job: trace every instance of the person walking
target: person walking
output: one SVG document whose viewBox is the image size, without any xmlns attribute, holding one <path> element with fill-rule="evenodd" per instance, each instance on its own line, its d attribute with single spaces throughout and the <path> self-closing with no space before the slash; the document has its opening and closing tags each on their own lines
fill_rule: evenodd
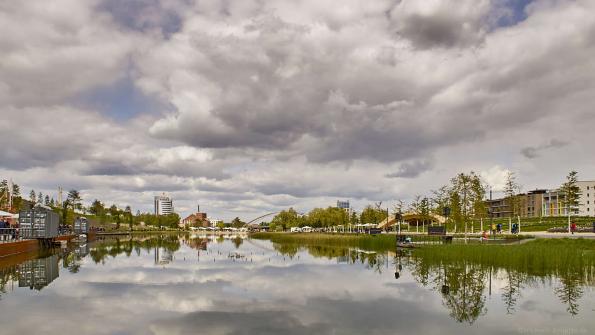
<svg viewBox="0 0 595 335">
<path fill-rule="evenodd" d="M 571 234 L 575 235 L 574 234 L 577 228 L 576 222 L 575 224 L 574 220 L 571 224 Z"/>
</svg>

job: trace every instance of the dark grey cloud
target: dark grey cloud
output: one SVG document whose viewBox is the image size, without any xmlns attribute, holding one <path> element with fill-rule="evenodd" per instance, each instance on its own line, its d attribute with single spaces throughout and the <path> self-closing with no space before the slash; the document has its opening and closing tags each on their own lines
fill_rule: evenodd
<svg viewBox="0 0 595 335">
<path fill-rule="evenodd" d="M 411 162 L 407 162 L 400 165 L 398 171 L 392 173 L 386 174 L 386 178 L 414 178 L 418 176 L 422 173 L 432 168 L 434 164 L 430 161 L 426 160 L 419 160 Z"/>
<path fill-rule="evenodd" d="M 552 149 L 561 148 L 568 145 L 570 143 L 556 139 L 553 139 L 548 142 L 544 144 L 537 146 L 530 147 L 525 147 L 521 149 L 521 154 L 525 157 L 529 159 L 533 159 L 539 156 L 545 151 Z"/>
<path fill-rule="evenodd" d="M 457 47 L 462 48 L 476 45 L 482 42 L 485 35 L 486 21 L 492 5 L 489 1 L 458 1 L 455 7 L 451 1 L 435 1 L 430 7 L 420 2 L 408 0 L 402 0 L 390 13 L 389 18 L 397 36 L 411 42 L 414 47 L 419 49 L 448 48 Z"/>
<path fill-rule="evenodd" d="M 479 42 L 479 37 L 476 30 L 469 30 L 466 26 L 469 22 L 462 22 L 456 19 L 445 16 L 428 17 L 420 15 L 412 15 L 404 19 L 403 26 L 396 31 L 398 35 L 411 41 L 415 47 L 422 49 L 437 47 L 444 47 L 465 46 Z"/>
<path fill-rule="evenodd" d="M 189 0 L 165 1 L 159 0 L 129 0 L 125 1 L 111 0 L 103 0 L 97 6 L 99 10 L 109 12 L 118 24 L 124 27 L 142 32 L 158 29 L 162 32 L 164 36 L 168 37 L 182 29 L 183 19 L 180 12 L 188 7 L 193 1 Z"/>
</svg>

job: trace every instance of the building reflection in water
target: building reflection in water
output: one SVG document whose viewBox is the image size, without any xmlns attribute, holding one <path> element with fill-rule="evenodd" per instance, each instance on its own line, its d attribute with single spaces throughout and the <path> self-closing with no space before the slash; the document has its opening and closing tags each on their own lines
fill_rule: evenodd
<svg viewBox="0 0 595 335">
<path fill-rule="evenodd" d="M 48 285 L 57 278 L 59 275 L 58 255 L 52 255 L 48 257 L 24 261 L 24 262 L 18 265 L 18 287 L 28 287 L 31 289 L 40 290 Z"/>
<path fill-rule="evenodd" d="M 174 254 L 173 250 L 167 248 L 159 247 L 155 247 L 154 250 L 154 260 L 156 265 L 165 265 L 170 263 L 173 262 L 173 254 Z"/>
</svg>

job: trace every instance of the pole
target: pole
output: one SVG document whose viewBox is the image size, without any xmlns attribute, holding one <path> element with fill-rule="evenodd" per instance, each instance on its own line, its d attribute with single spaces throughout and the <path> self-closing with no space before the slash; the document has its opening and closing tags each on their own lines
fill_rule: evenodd
<svg viewBox="0 0 595 335">
<path fill-rule="evenodd" d="M 512 219 L 513 218 L 509 217 L 509 234 L 512 234 Z"/>
<path fill-rule="evenodd" d="M 489 226 L 490 230 L 493 225 L 493 208 L 490 208 L 490 228 Z M 490 206 L 492 206 L 493 205 L 492 200 L 492 190 L 490 186 Z"/>
<path fill-rule="evenodd" d="M 520 235 L 521 229 L 521 223 L 520 216 L 516 217 L 518 218 L 518 232 Z"/>
<path fill-rule="evenodd" d="M 484 229 L 483 228 L 483 218 L 480 218 L 480 229 L 483 234 Z"/>
<path fill-rule="evenodd" d="M 386 215 L 387 213 L 386 221 L 387 221 L 385 230 L 388 231 L 389 227 L 388 228 L 389 218 L 389 209 L 387 206 L 387 208 Z"/>
</svg>

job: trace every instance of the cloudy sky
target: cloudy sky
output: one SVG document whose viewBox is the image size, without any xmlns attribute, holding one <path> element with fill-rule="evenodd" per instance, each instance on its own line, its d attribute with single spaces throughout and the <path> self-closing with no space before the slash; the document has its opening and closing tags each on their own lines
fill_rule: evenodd
<svg viewBox="0 0 595 335">
<path fill-rule="evenodd" d="M 152 197 L 164 191 L 173 196 L 177 211 L 187 215 L 198 204 L 213 217 L 228 219 L 238 215 L 246 219 L 294 205 L 300 211 L 334 204 L 337 199 L 350 199 L 357 209 L 381 199 L 387 205 L 439 187 L 457 172 L 476 170 L 497 190 L 507 170 L 515 171 L 524 189 L 559 186 L 570 169 L 576 169 L 582 179 L 595 179 L 595 110 L 595 0 L 374 0 L 303 0 L 56 0 L 0 1 L 0 178 L 12 178 L 27 194 L 32 188 L 55 196 L 57 187 L 80 189 L 86 202 L 95 198 L 144 211 L 152 210 Z"/>
</svg>

